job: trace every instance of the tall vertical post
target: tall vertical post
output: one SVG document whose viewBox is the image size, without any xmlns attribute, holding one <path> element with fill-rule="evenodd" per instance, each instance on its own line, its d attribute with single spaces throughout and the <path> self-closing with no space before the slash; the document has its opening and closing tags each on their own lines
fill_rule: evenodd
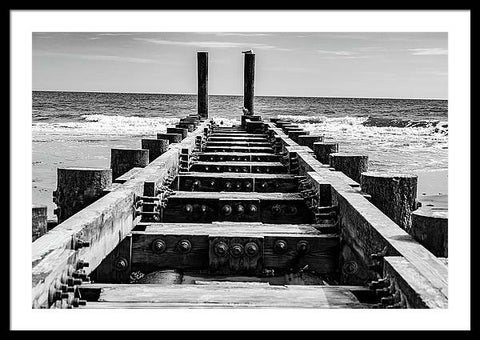
<svg viewBox="0 0 480 340">
<path fill-rule="evenodd" d="M 208 118 L 208 52 L 197 52 L 198 76 L 198 115 L 205 118 Z"/>
<path fill-rule="evenodd" d="M 245 53 L 244 74 L 244 106 L 248 111 L 248 115 L 254 115 L 254 84 L 255 62 L 255 54 L 247 52 Z"/>
</svg>

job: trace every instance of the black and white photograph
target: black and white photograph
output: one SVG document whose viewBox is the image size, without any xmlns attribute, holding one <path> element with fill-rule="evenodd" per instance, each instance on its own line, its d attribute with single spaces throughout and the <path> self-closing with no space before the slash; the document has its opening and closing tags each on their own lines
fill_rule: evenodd
<svg viewBox="0 0 480 340">
<path fill-rule="evenodd" d="M 12 232 L 12 265 L 15 278 L 10 287 L 24 300 L 11 300 L 12 318 L 19 329 L 266 329 L 469 329 L 470 142 L 469 11 L 270 11 L 130 11 L 17 11 L 11 19 L 26 17 L 11 37 L 12 51 L 26 47 L 21 57 L 11 59 L 13 101 L 10 117 L 16 124 L 12 175 L 22 183 L 11 204 L 22 212 Z"/>
</svg>

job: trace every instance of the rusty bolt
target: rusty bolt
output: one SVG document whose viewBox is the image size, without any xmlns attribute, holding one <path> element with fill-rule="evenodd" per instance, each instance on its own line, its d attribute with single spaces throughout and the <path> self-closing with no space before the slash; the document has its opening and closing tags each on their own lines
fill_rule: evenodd
<svg viewBox="0 0 480 340">
<path fill-rule="evenodd" d="M 309 243 L 307 241 L 303 240 L 302 240 L 297 243 L 297 252 L 301 254 L 302 254 L 306 253 L 309 249 Z"/>
<path fill-rule="evenodd" d="M 117 271 L 125 271 L 128 267 L 128 260 L 122 257 L 121 257 L 117 259 L 116 258 L 114 265 L 114 269 Z"/>
<path fill-rule="evenodd" d="M 258 209 L 257 209 L 256 205 L 252 204 L 250 204 L 249 206 L 248 204 L 247 210 L 248 214 L 251 214 L 252 215 L 256 213 Z"/>
<path fill-rule="evenodd" d="M 272 214 L 277 215 L 279 215 L 281 213 L 282 209 L 280 205 L 276 204 L 277 205 L 273 205 L 271 209 Z"/>
<path fill-rule="evenodd" d="M 240 190 L 242 186 L 241 182 L 236 182 L 235 186 L 237 190 Z"/>
<path fill-rule="evenodd" d="M 205 205 L 201 205 L 200 208 L 201 213 L 204 214 L 208 211 L 208 207 Z"/>
<path fill-rule="evenodd" d="M 72 278 L 74 277 L 68 277 L 66 283 L 68 286 L 72 286 L 72 287 L 74 286 L 81 285 L 83 281 L 81 280 L 83 279 Z"/>
<path fill-rule="evenodd" d="M 79 260 L 77 263 L 77 269 L 81 269 L 85 267 L 89 267 L 89 263 L 83 260 Z"/>
<path fill-rule="evenodd" d="M 242 169 L 243 172 L 248 172 L 248 169 L 244 167 Z"/>
<path fill-rule="evenodd" d="M 198 179 L 194 181 L 192 185 L 192 188 L 196 188 L 200 187 L 201 184 L 200 179 L 199 181 Z"/>
<path fill-rule="evenodd" d="M 61 292 L 66 292 L 66 293 L 70 292 L 74 292 L 75 290 L 76 289 L 72 286 L 70 286 L 66 284 L 59 284 L 58 286 L 59 290 L 63 291 Z"/>
<path fill-rule="evenodd" d="M 189 241 L 185 239 L 178 242 L 177 247 L 180 252 L 185 254 L 186 253 L 190 252 L 192 246 L 191 245 L 190 241 Z"/>
<path fill-rule="evenodd" d="M 245 209 L 243 205 L 242 204 L 238 204 L 236 207 L 236 213 L 239 214 L 243 214 Z"/>
<path fill-rule="evenodd" d="M 75 243 L 75 250 L 77 250 L 81 248 L 90 246 L 90 242 L 79 239 L 77 239 Z"/>
<path fill-rule="evenodd" d="M 209 169 L 209 166 L 205 166 L 204 168 L 206 172 L 207 171 L 208 173 Z"/>
<path fill-rule="evenodd" d="M 232 186 L 232 183 L 228 181 L 225 183 L 225 188 L 226 190 L 230 190 Z"/>
<path fill-rule="evenodd" d="M 266 189 L 268 186 L 267 182 L 263 182 L 260 186 L 262 189 Z"/>
<path fill-rule="evenodd" d="M 232 208 L 231 206 L 227 204 L 222 207 L 222 211 L 221 209 L 223 215 L 227 216 L 231 214 L 232 212 Z"/>
<path fill-rule="evenodd" d="M 210 186 L 213 187 L 214 187 L 216 183 L 215 180 L 211 180 L 210 182 Z"/>
<path fill-rule="evenodd" d="M 85 306 L 87 301 L 86 300 L 82 300 L 78 298 L 74 298 L 72 304 L 75 307 L 81 306 Z"/>
<path fill-rule="evenodd" d="M 59 300 L 64 298 L 68 298 L 68 296 L 69 296 L 67 292 L 63 292 L 62 290 L 55 290 L 54 294 L 54 298 L 55 300 Z"/>
<path fill-rule="evenodd" d="M 166 249 L 166 244 L 163 240 L 159 239 L 157 239 L 152 242 L 152 250 L 156 253 L 163 253 Z"/>
<path fill-rule="evenodd" d="M 251 183 L 247 181 L 244 185 L 247 190 L 252 188 L 252 184 Z"/>
<path fill-rule="evenodd" d="M 289 215 L 293 215 L 297 214 L 298 210 L 297 207 L 293 206 L 289 206 L 291 207 L 287 207 L 286 211 Z"/>
<path fill-rule="evenodd" d="M 245 245 L 245 252 L 247 256 L 252 257 L 257 255 L 259 251 L 258 245 L 254 242 L 250 242 Z"/>
<path fill-rule="evenodd" d="M 227 255 L 228 250 L 228 246 L 225 242 L 221 241 L 215 245 L 214 251 L 217 256 L 223 257 Z"/>
<path fill-rule="evenodd" d="M 243 246 L 240 244 L 235 244 L 230 247 L 230 254 L 234 257 L 240 257 L 243 253 Z"/>
<path fill-rule="evenodd" d="M 185 212 L 188 213 L 192 213 L 193 211 L 193 206 L 189 204 L 186 204 L 184 207 Z"/>
<path fill-rule="evenodd" d="M 287 250 L 287 242 L 283 240 L 277 240 L 274 245 L 274 251 L 279 254 L 284 254 Z"/>
</svg>

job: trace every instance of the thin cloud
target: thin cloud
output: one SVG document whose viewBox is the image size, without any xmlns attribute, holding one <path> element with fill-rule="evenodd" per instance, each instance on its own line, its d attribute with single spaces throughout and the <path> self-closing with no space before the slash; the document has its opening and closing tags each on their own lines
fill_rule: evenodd
<svg viewBox="0 0 480 340">
<path fill-rule="evenodd" d="M 356 54 L 355 52 L 349 51 L 340 51 L 322 50 L 317 50 L 318 53 L 323 54 L 329 55 L 344 56 L 351 56 Z"/>
<path fill-rule="evenodd" d="M 82 59 L 86 60 L 107 61 L 117 62 L 138 63 L 144 64 L 147 63 L 159 63 L 159 61 L 151 59 L 131 57 L 124 56 L 106 55 L 100 55 L 78 54 L 66 53 L 43 51 L 35 51 L 32 53 L 36 56 L 53 56 L 71 58 Z"/>
<path fill-rule="evenodd" d="M 412 55 L 446 55 L 448 54 L 448 50 L 443 48 L 415 48 L 413 49 L 408 49 Z"/>
<path fill-rule="evenodd" d="M 134 38 L 134 40 L 141 41 L 161 45 L 170 45 L 187 46 L 191 46 L 203 48 L 243 48 L 247 47 L 249 48 L 264 49 L 289 50 L 289 49 L 282 48 L 271 45 L 256 43 L 229 42 L 225 41 L 178 41 L 157 39 L 145 38 Z"/>
</svg>

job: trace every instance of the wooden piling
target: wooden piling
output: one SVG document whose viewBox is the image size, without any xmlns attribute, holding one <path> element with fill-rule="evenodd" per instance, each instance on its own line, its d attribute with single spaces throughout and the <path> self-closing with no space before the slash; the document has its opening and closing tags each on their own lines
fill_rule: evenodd
<svg viewBox="0 0 480 340">
<path fill-rule="evenodd" d="M 114 180 L 127 172 L 133 168 L 138 167 L 143 168 L 149 164 L 149 150 L 145 149 L 111 149 L 111 159 L 112 179 Z"/>
<path fill-rule="evenodd" d="M 335 170 L 340 171 L 355 181 L 360 182 L 361 173 L 368 171 L 368 156 L 364 155 L 357 155 L 342 153 L 333 153 L 329 155 L 329 163 L 331 167 L 335 168 Z"/>
<path fill-rule="evenodd" d="M 198 115 L 205 118 L 208 118 L 208 52 L 197 52 L 198 74 Z"/>
<path fill-rule="evenodd" d="M 324 138 L 324 136 L 323 135 L 313 134 L 309 134 L 307 135 L 302 135 L 298 136 L 297 141 L 298 144 L 304 146 L 306 146 L 313 150 L 313 144 L 316 142 L 323 142 Z"/>
<path fill-rule="evenodd" d="M 182 140 L 187 137 L 188 133 L 188 129 L 186 128 L 168 127 L 167 126 L 166 132 L 169 133 L 176 133 L 181 134 L 182 138 Z"/>
<path fill-rule="evenodd" d="M 448 257 L 448 209 L 438 208 L 425 206 L 413 211 L 411 217 L 412 221 L 411 234 L 415 239 L 437 257 Z"/>
<path fill-rule="evenodd" d="M 142 139 L 141 141 L 142 149 L 148 149 L 149 151 L 149 161 L 151 162 L 161 155 L 165 152 L 166 152 L 168 148 L 169 142 L 168 140 L 160 139 Z"/>
<path fill-rule="evenodd" d="M 59 224 L 95 201 L 104 195 L 104 190 L 112 185 L 112 169 L 90 168 L 57 168 L 57 189 L 55 192 L 55 202 L 58 207 L 54 211 L 58 218 Z"/>
<path fill-rule="evenodd" d="M 329 155 L 333 153 L 337 153 L 338 151 L 338 143 L 328 142 L 316 142 L 314 143 L 313 144 L 313 150 L 316 157 L 319 162 L 323 164 L 329 164 Z"/>
<path fill-rule="evenodd" d="M 251 53 L 245 53 L 244 64 L 244 106 L 248 111 L 248 115 L 254 115 L 254 84 L 255 62 L 255 54 Z"/>
<path fill-rule="evenodd" d="M 48 231 L 47 226 L 47 206 L 34 204 L 32 206 L 32 242 L 44 234 Z"/>
<path fill-rule="evenodd" d="M 169 141 L 169 144 L 176 143 L 180 143 L 182 139 L 182 134 L 174 133 L 157 133 L 157 139 L 164 139 Z"/>
<path fill-rule="evenodd" d="M 362 191 L 371 195 L 371 202 L 380 210 L 403 229 L 410 233 L 411 225 L 411 213 L 416 210 L 417 204 L 416 198 L 417 190 L 417 176 L 412 174 L 372 172 L 362 172 L 360 182 Z"/>
</svg>

